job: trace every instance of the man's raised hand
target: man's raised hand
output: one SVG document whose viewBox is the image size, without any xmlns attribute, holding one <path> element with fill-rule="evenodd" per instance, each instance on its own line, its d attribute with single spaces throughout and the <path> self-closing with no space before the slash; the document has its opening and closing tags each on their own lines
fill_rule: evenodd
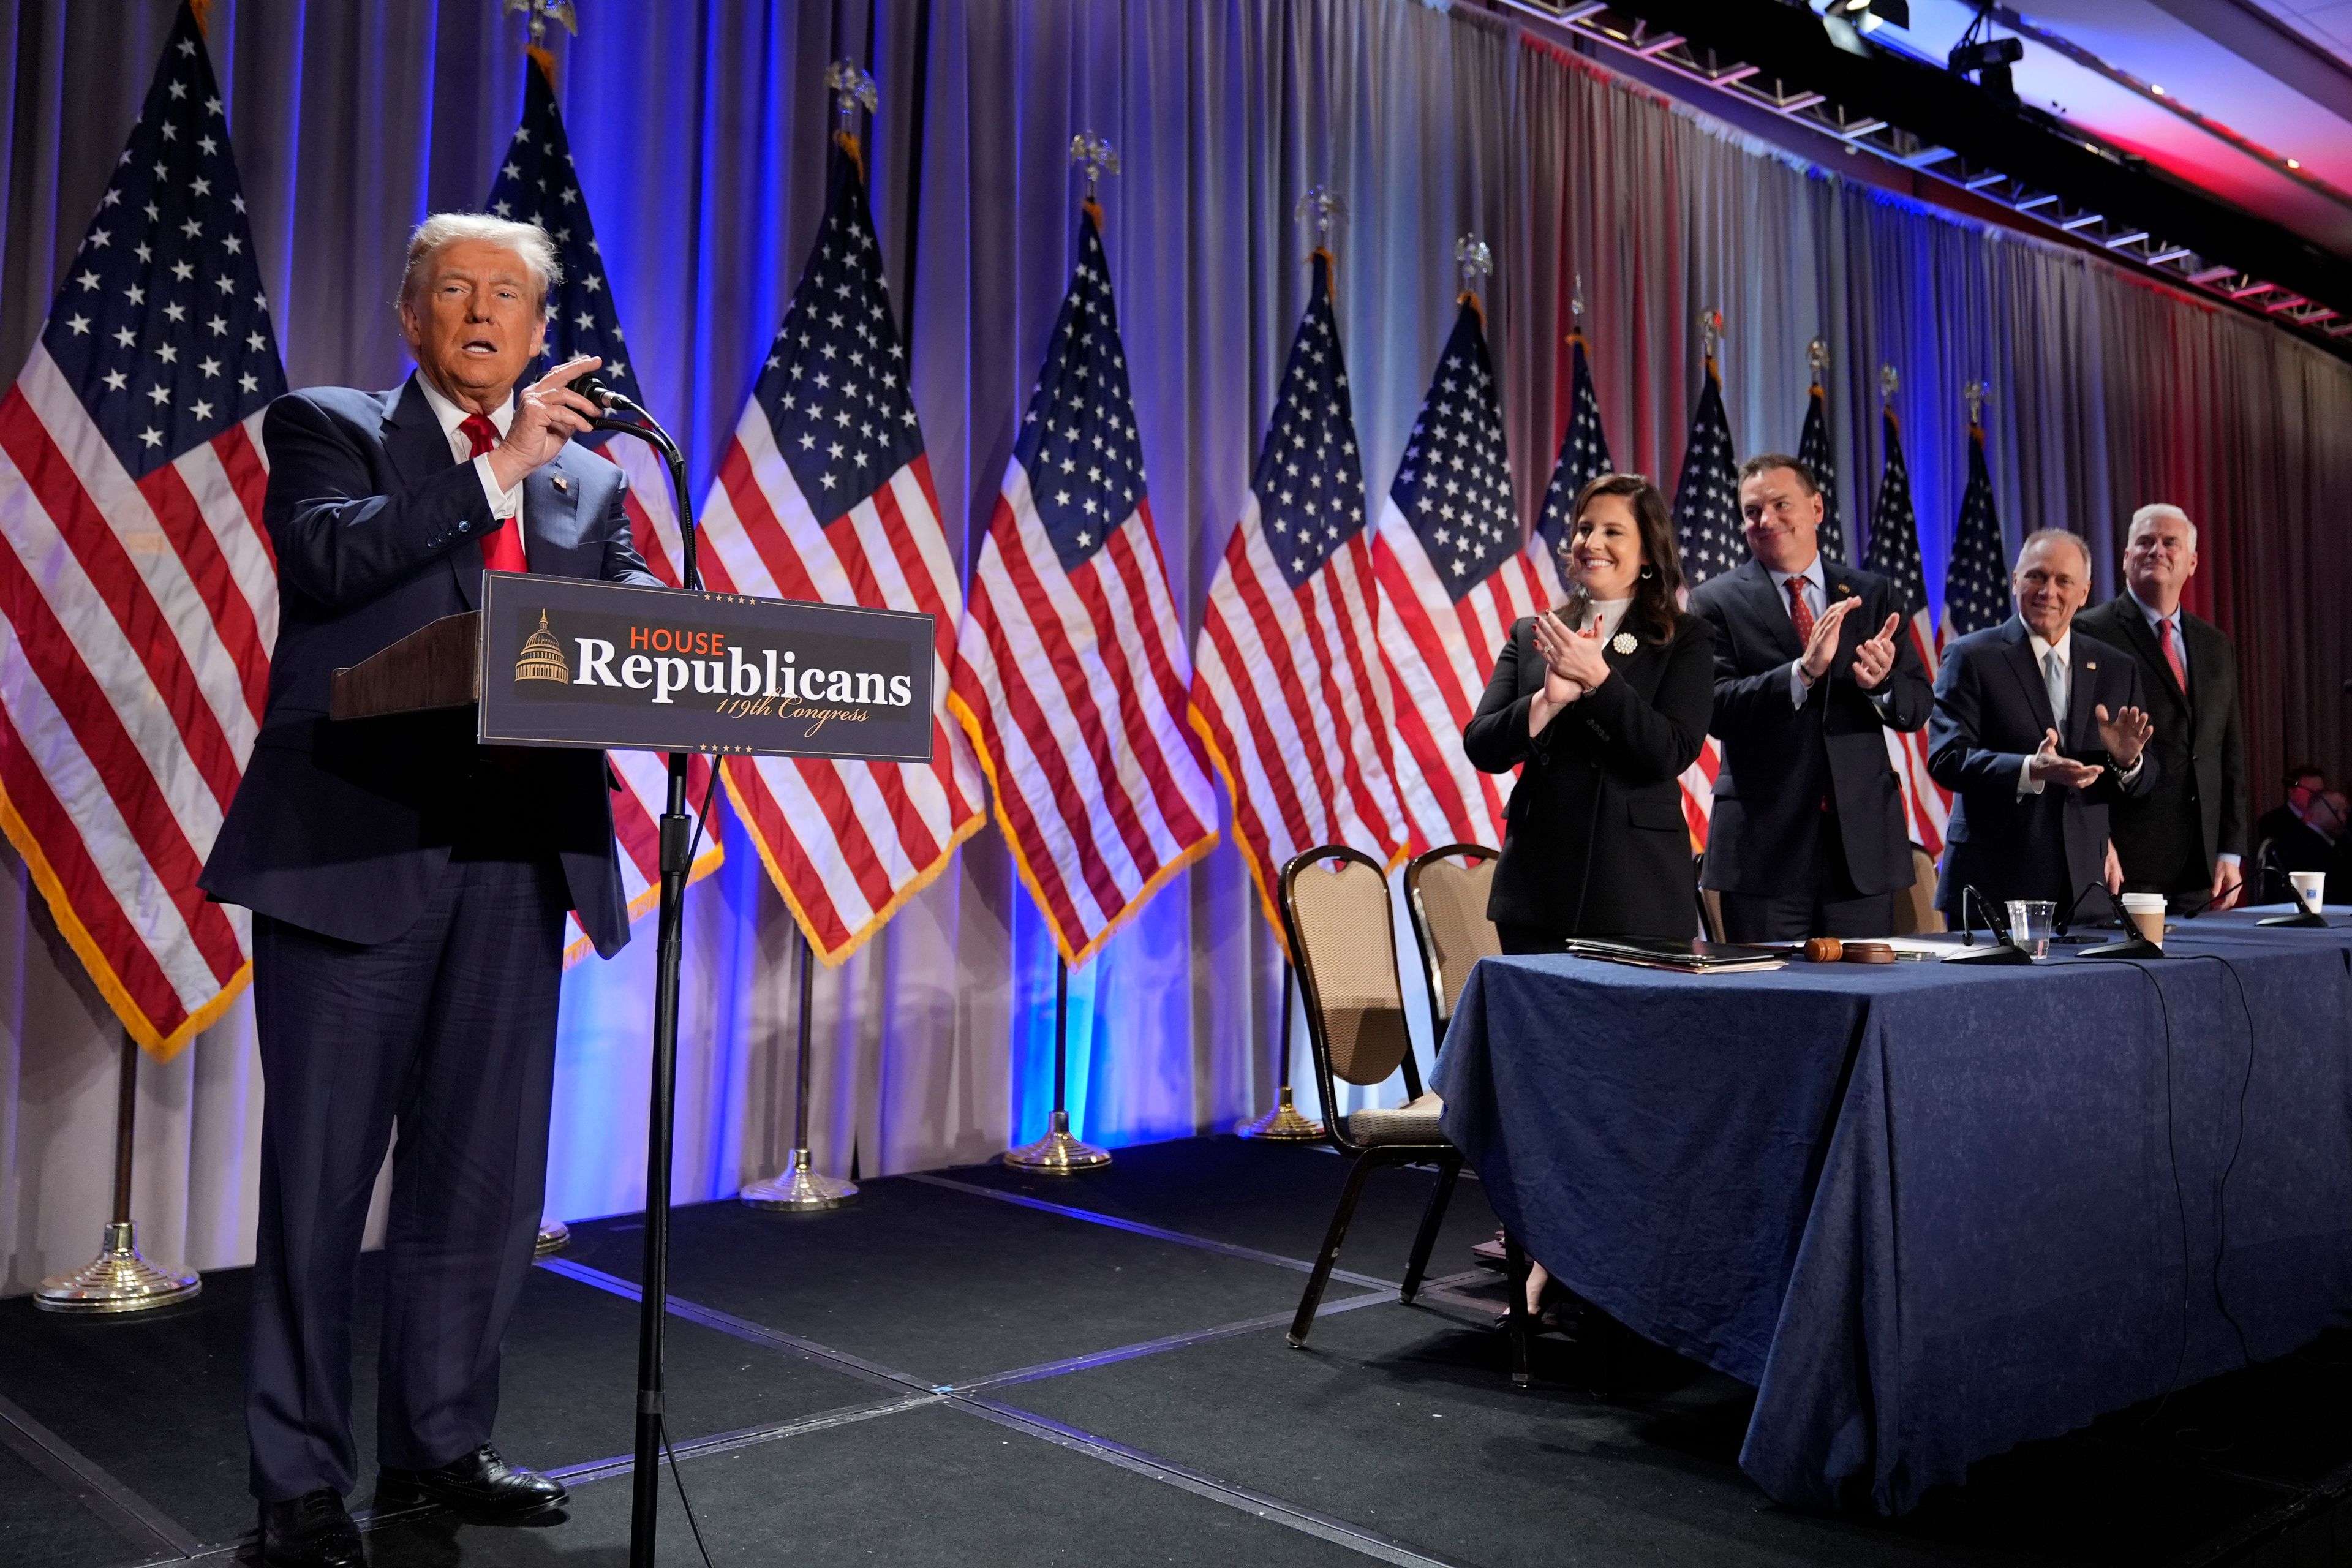
<svg viewBox="0 0 2352 1568">
<path fill-rule="evenodd" d="M 1857 645 L 1853 673 L 1856 684 L 1865 691 L 1874 690 L 1888 678 L 1896 659 L 1895 636 L 1901 623 L 1899 616 L 1891 613 L 1877 635 Z"/>
<path fill-rule="evenodd" d="M 603 361 L 597 356 L 580 356 L 555 367 L 519 394 L 517 411 L 502 443 L 489 454 L 490 466 L 501 489 L 509 489 L 529 474 L 554 459 L 572 437 L 589 430 L 604 410 L 569 384 L 578 377 L 601 367 Z"/>
<path fill-rule="evenodd" d="M 2067 787 L 2084 788 L 2095 783 L 2105 770 L 2099 765 L 2082 763 L 2059 755 L 2059 735 L 2055 729 L 2046 729 L 2042 744 L 2031 760 L 2028 769 L 2033 778 L 2044 784 L 2054 783 Z"/>
<path fill-rule="evenodd" d="M 1858 598 L 1845 598 L 1833 603 L 1817 618 L 1801 658 L 1801 667 L 1808 681 L 1817 681 L 1826 673 L 1836 652 L 1842 622 L 1859 604 Z"/>
</svg>

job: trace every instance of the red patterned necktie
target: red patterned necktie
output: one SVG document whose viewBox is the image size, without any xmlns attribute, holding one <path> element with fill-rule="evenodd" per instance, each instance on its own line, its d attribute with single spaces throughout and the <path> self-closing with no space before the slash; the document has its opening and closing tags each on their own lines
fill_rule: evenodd
<svg viewBox="0 0 2352 1568">
<path fill-rule="evenodd" d="M 2187 687 L 2185 668 L 2178 644 L 2173 622 L 2168 618 L 2158 622 L 2161 651 L 2180 689 L 2186 694 Z"/>
<path fill-rule="evenodd" d="M 518 527 L 510 520 L 501 522 L 480 540 L 485 570 L 523 573 L 529 570 Z M 500 438 L 495 424 L 482 414 L 467 415 L 457 428 L 467 437 L 470 447 L 469 458 L 478 458 L 495 449 Z"/>
<path fill-rule="evenodd" d="M 1792 576 L 1786 581 L 1790 595 L 1791 618 L 1801 647 L 1808 645 L 1815 626 L 1815 616 L 1805 597 L 1803 591 L 1807 579 L 1801 576 Z"/>
</svg>

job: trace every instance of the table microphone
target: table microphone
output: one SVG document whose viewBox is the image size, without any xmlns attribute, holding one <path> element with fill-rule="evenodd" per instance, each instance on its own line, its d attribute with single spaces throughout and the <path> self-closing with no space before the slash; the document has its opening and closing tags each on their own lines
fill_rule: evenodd
<svg viewBox="0 0 2352 1568">
<path fill-rule="evenodd" d="M 2162 959 L 2168 955 L 2161 945 L 2144 937 L 2121 906 L 2120 900 L 2103 881 L 2093 883 L 2094 888 L 2107 894 L 2114 915 L 2126 933 L 2121 940 L 2079 949 L 2074 956 L 2086 959 L 2117 959 L 2137 961 Z"/>
<path fill-rule="evenodd" d="M 2297 907 L 2298 913 L 2261 918 L 2255 922 L 2258 926 L 2321 929 L 2328 924 L 2323 913 L 2308 903 L 2287 872 L 2273 844 L 2265 841 L 2261 850 L 2263 866 L 2278 875 Z"/>
<path fill-rule="evenodd" d="M 1984 916 L 1988 932 L 1994 937 L 1996 945 L 1983 950 L 1946 955 L 1943 962 L 2006 965 L 2032 963 L 2032 954 L 2015 942 L 2004 920 L 1993 915 L 1991 902 L 1981 895 L 1972 883 L 1962 889 L 1963 945 L 1974 947 L 1974 921 L 1970 913 L 1971 902 Z"/>
</svg>

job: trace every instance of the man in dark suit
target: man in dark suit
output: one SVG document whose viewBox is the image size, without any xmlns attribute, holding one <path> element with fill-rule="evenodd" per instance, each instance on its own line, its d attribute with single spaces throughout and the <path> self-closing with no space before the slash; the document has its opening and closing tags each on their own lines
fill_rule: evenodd
<svg viewBox="0 0 2352 1568">
<path fill-rule="evenodd" d="M 2110 807 L 2112 837 L 2127 890 L 2165 893 L 2181 913 L 2229 909 L 2241 899 L 2247 843 L 2247 797 L 2236 658 L 2221 628 L 2185 611 L 2180 595 L 2198 564 L 2196 527 L 2179 508 L 2160 503 L 2143 507 L 2132 518 L 2122 559 L 2127 591 L 2076 617 L 2080 631 L 2126 652 L 2137 661 L 2155 728 L 2151 746 L 2159 768 L 2158 781 L 2147 795 L 2118 799 Z"/>
<path fill-rule="evenodd" d="M 2144 710 L 2137 667 L 2127 654 L 2075 631 L 2073 619 L 2088 596 L 2092 568 L 2087 545 L 2071 531 L 2043 528 L 2027 536 L 2011 576 L 2018 614 L 2011 621 L 1962 637 L 1946 650 L 1936 686 L 1936 705 L 1929 727 L 1931 776 L 1955 795 L 1937 904 L 1956 924 L 1968 918 L 1962 894 L 1970 887 L 1993 907 L 2013 899 L 2053 900 L 2062 917 L 2101 878 L 2110 802 L 2149 793 L 2161 773 L 2147 748 L 2153 726 Z"/>
<path fill-rule="evenodd" d="M 425 1499 L 491 1521 L 542 1512 L 564 1500 L 559 1483 L 506 1465 L 490 1444 L 502 1336 L 530 1262 L 543 1194 L 563 918 L 572 909 L 601 953 L 615 952 L 628 936 L 601 752 L 478 747 L 466 712 L 335 723 L 326 720 L 332 668 L 355 664 L 435 619 L 476 608 L 486 568 L 656 584 L 630 543 L 618 468 L 566 448 L 597 411 L 567 384 L 600 362 L 574 360 L 516 394 L 520 374 L 541 352 L 555 252 L 541 229 L 484 216 L 428 218 L 411 241 L 398 310 L 418 371 L 392 393 L 317 388 L 279 398 L 263 426 L 272 464 L 264 517 L 279 568 L 279 621 L 264 724 L 202 879 L 212 897 L 253 910 L 254 990 L 267 1094 L 247 1400 L 251 1486 L 261 1505 L 264 1563 L 341 1565 L 363 1561 L 343 1500 L 358 1479 L 351 1415 L 351 1301 L 370 1193 L 395 1123 L 399 1133 L 386 1248 L 378 1402 L 379 1508 Z"/>
<path fill-rule="evenodd" d="M 1822 557 L 1816 542 L 1824 505 L 1814 477 L 1794 458 L 1766 454 L 1744 465 L 1738 492 L 1751 560 L 1696 589 L 1689 608 L 1714 627 L 1716 683 L 1711 730 L 1722 748 L 1701 882 L 1719 893 L 1726 936 L 1734 941 L 1794 941 L 1811 935 L 1874 936 L 1893 930 L 1893 894 L 1916 879 L 1897 782 L 1890 762 L 1886 733 L 1922 729 L 1932 707 L 1932 689 L 1885 578 Z"/>
<path fill-rule="evenodd" d="M 2315 764 L 2304 763 L 2291 767 L 2284 778 L 2284 797 L 2282 804 L 2263 814 L 2254 826 L 2256 842 L 2283 839 L 2304 826 L 2304 818 L 2313 801 L 2327 787 L 2324 772 Z"/>
</svg>

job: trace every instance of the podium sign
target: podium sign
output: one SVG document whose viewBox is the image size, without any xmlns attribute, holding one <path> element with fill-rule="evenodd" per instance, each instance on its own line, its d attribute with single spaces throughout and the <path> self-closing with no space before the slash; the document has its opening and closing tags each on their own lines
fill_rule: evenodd
<svg viewBox="0 0 2352 1568">
<path fill-rule="evenodd" d="M 648 587 L 526 574 L 488 573 L 484 576 L 479 626 L 478 740 L 491 743 L 929 763 L 933 755 L 934 617 L 925 614 Z"/>
</svg>

